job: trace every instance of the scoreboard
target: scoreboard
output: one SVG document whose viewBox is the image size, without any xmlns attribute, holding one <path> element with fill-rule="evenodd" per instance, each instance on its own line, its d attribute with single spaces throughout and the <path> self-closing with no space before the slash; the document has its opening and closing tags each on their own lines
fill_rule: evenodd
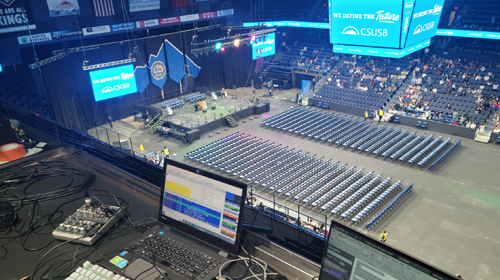
<svg viewBox="0 0 500 280">
<path fill-rule="evenodd" d="M 348 0 L 329 0 L 330 34 L 330 41 L 334 46 L 334 52 L 360 53 L 360 50 L 369 50 L 373 53 L 377 53 L 381 56 L 395 54 L 393 57 L 397 57 L 403 53 L 407 54 L 418 49 L 424 42 L 426 46 L 428 40 L 436 34 L 444 0 Z"/>
</svg>

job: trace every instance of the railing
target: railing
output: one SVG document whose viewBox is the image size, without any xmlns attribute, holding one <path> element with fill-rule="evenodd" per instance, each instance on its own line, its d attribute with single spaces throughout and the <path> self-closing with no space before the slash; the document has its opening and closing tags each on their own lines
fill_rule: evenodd
<svg viewBox="0 0 500 280">
<path fill-rule="evenodd" d="M 283 205 L 276 202 L 276 198 L 273 194 L 271 199 L 258 195 L 253 192 L 253 187 L 250 187 L 247 196 L 250 202 L 246 204 L 255 208 L 274 219 L 284 221 L 297 226 L 302 229 L 307 233 L 317 238 L 326 239 L 325 231 L 329 229 L 330 224 L 327 215 L 322 215 L 322 219 L 317 219 L 318 215 L 315 212 L 315 218 L 303 212 L 305 211 L 310 212 L 305 209 L 301 212 L 301 205 L 294 205 L 297 207 L 291 208 Z M 298 218 L 300 218 L 301 224 L 299 227 Z M 251 200 L 255 198 L 255 202 Z"/>
<path fill-rule="evenodd" d="M 109 129 L 99 126 L 89 131 L 88 135 L 92 136 L 101 141 L 117 148 L 119 148 L 125 151 L 130 151 L 131 154 L 134 154 L 132 139 L 129 137 Z"/>
</svg>

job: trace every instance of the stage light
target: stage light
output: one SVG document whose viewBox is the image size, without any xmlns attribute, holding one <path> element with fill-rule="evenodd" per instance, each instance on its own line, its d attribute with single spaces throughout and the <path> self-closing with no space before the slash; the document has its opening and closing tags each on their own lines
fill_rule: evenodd
<svg viewBox="0 0 500 280">
<path fill-rule="evenodd" d="M 456 10 L 458 10 L 458 7 L 453 8 Z"/>
<path fill-rule="evenodd" d="M 236 39 L 234 42 L 234 46 L 237 47 L 239 47 L 240 43 L 240 39 Z"/>
<path fill-rule="evenodd" d="M 222 46 L 221 51 L 224 52 L 225 50 L 224 46 L 223 48 Z"/>
<path fill-rule="evenodd" d="M 221 49 L 222 44 L 219 42 L 220 43 L 216 43 L 215 48 L 217 50 Z"/>
<path fill-rule="evenodd" d="M 256 37 L 254 34 L 251 38 L 251 41 L 252 43 L 256 41 Z"/>
</svg>

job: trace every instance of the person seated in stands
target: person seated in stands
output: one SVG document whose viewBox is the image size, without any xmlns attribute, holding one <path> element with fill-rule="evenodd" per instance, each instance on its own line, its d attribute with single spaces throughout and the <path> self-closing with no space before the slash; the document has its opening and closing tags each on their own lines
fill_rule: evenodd
<svg viewBox="0 0 500 280">
<path fill-rule="evenodd" d="M 477 126 L 476 123 L 472 122 L 470 126 L 471 129 L 476 129 Z"/>
<path fill-rule="evenodd" d="M 284 220 L 289 223 L 293 223 L 293 222 L 288 215 L 287 215 L 285 219 Z"/>
<path fill-rule="evenodd" d="M 452 109 L 452 107 L 450 103 L 449 102 L 445 108 L 448 109 Z"/>
<path fill-rule="evenodd" d="M 303 222 L 301 221 L 300 217 L 298 217 L 295 222 L 297 226 L 303 227 L 301 226 L 303 226 Z"/>
<path fill-rule="evenodd" d="M 481 80 L 481 77 L 478 73 L 475 78 L 475 80 Z"/>
</svg>

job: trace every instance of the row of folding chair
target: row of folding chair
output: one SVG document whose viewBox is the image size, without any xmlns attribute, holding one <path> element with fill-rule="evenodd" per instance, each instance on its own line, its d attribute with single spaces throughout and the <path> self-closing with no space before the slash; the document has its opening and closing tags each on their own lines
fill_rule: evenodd
<svg viewBox="0 0 500 280">
<path fill-rule="evenodd" d="M 326 203 L 321 206 L 320 209 L 323 210 L 327 210 L 338 203 L 343 199 L 352 193 L 356 191 L 370 181 L 371 181 L 374 174 L 374 172 L 370 172 L 361 178 L 351 185 L 350 185 L 340 193 L 338 194 Z M 326 199 L 335 193 L 329 191 L 329 192 L 324 195 L 319 199 L 313 203 L 313 207 L 318 205 Z M 380 174 L 378 179 L 379 181 L 381 177 L 381 175 Z"/>
<path fill-rule="evenodd" d="M 441 141 L 443 137 L 441 136 L 440 136 L 434 140 L 426 146 L 415 155 L 407 162 L 410 164 L 412 164 L 417 163 L 420 158 L 431 149 L 435 146 Z"/>
<path fill-rule="evenodd" d="M 298 199 L 316 188 L 320 184 L 317 182 L 324 182 L 328 178 L 332 178 L 340 174 L 347 167 L 347 163 L 342 166 L 338 167 L 340 163 L 340 161 L 327 167 L 323 169 L 319 172 L 313 175 L 305 180 L 296 187 L 285 194 L 288 197 L 296 193 L 299 193 L 293 197 L 294 199 Z"/>
<path fill-rule="evenodd" d="M 270 143 L 268 140 L 243 152 L 237 150 L 230 154 L 226 154 L 225 158 L 218 159 L 221 165 L 216 167 L 220 170 L 230 174 L 240 168 L 244 164 L 248 163 L 256 154 L 264 152 L 274 147 L 274 143 Z M 232 159 L 237 159 L 230 162 L 226 161 Z"/>
<path fill-rule="evenodd" d="M 375 150 L 382 145 L 392 139 L 398 137 L 402 129 L 403 128 L 399 128 L 399 129 L 393 131 L 381 139 L 378 140 L 370 146 L 364 150 L 365 152 L 369 153 L 374 150 Z"/>
<path fill-rule="evenodd" d="M 237 132 L 230 135 L 213 142 L 194 150 L 185 154 L 184 157 L 186 157 L 190 159 L 193 159 L 196 155 L 202 151 L 206 150 L 221 143 L 228 141 L 239 136 L 241 136 L 244 134 L 239 134 L 239 132 Z"/>
<path fill-rule="evenodd" d="M 404 153 L 405 153 L 416 145 L 424 139 L 425 135 L 426 134 L 422 134 L 420 135 L 405 145 L 400 149 L 390 156 L 391 159 L 394 160 Z"/>
<path fill-rule="evenodd" d="M 203 157 L 199 158 L 199 162 L 206 165 L 210 167 L 214 165 L 214 168 L 219 168 L 219 164 L 225 163 L 224 159 L 225 160 L 235 156 L 237 152 L 245 151 L 259 145 L 261 146 L 267 143 L 265 141 L 263 144 L 262 139 L 257 139 L 256 137 L 252 138 L 248 137 L 242 141 L 236 142 L 229 145 L 219 150 L 212 153 L 208 154 Z"/>
<path fill-rule="evenodd" d="M 346 188 L 351 185 L 354 181 L 361 177 L 364 172 L 364 169 L 360 170 L 353 174 L 351 174 L 355 171 L 356 167 L 353 167 L 348 170 L 340 175 L 317 190 L 302 201 L 304 203 L 309 203 L 313 199 L 319 196 L 321 196 L 311 204 L 314 207 L 318 206 L 318 205 L 338 192 Z"/>
<path fill-rule="evenodd" d="M 288 115 L 289 114 L 291 114 L 296 111 L 301 109 L 302 108 L 298 106 L 291 109 L 285 111 L 276 115 L 266 119 L 260 122 L 260 125 L 264 125 L 268 126 L 269 124 L 270 123 L 282 118 Z"/>
<path fill-rule="evenodd" d="M 280 129 L 284 131 L 291 132 L 297 127 L 307 122 L 318 114 L 319 114 L 319 111 L 312 110 L 308 110 L 306 109 L 304 114 L 299 117 L 292 120 L 287 123 L 284 123 L 282 127 L 277 126 L 278 129 Z"/>
<path fill-rule="evenodd" d="M 394 131 L 395 127 L 393 126 L 394 127 L 389 127 L 389 128 L 378 133 L 367 139 L 367 141 L 358 147 L 357 150 L 361 151 L 365 151 L 373 144 L 389 135 Z"/>
<path fill-rule="evenodd" d="M 354 217 L 350 220 L 354 223 L 357 223 L 363 219 L 368 214 L 377 207 L 381 205 L 385 200 L 398 190 L 399 190 L 401 185 L 402 185 L 402 181 L 398 181 L 383 192 L 373 201 L 370 203 L 363 209 Z"/>
<path fill-rule="evenodd" d="M 272 178 L 261 185 L 265 188 L 269 187 L 270 190 L 274 190 L 284 184 L 288 181 L 291 175 L 295 175 L 294 172 L 300 172 L 301 168 L 303 168 L 306 170 L 319 163 L 322 160 L 315 160 L 316 154 L 312 156 L 294 164 L 295 165 L 289 164 L 283 172 L 277 174 Z"/>
<path fill-rule="evenodd" d="M 331 142 L 333 142 L 337 145 L 341 145 L 345 143 L 345 142 L 359 134 L 363 131 L 367 129 L 372 124 L 365 122 L 367 121 L 363 121 L 346 130 L 336 136 L 332 139 L 331 138 Z"/>
<path fill-rule="evenodd" d="M 451 138 L 447 138 L 446 140 L 442 142 L 439 146 L 426 156 L 420 161 L 418 162 L 418 166 L 421 167 L 422 167 L 425 165 L 440 152 L 451 142 Z"/>
<path fill-rule="evenodd" d="M 367 141 L 368 141 L 377 135 L 381 133 L 386 129 L 387 125 L 382 125 L 384 126 L 379 127 L 368 134 L 364 136 L 360 139 L 355 142 L 353 143 L 355 144 L 350 145 L 350 148 L 354 150 L 355 149 L 356 149 L 360 146 Z M 374 126 L 373 128 L 377 127 L 378 126 Z"/>
<path fill-rule="evenodd" d="M 197 102 L 203 100 L 207 98 L 206 94 L 200 93 L 193 93 L 185 96 L 184 97 L 185 100 L 191 103 Z"/>
<path fill-rule="evenodd" d="M 300 134 L 300 133 L 305 131 L 312 127 L 316 127 L 323 123 L 329 118 L 330 114 L 325 112 L 318 111 L 315 115 L 304 122 L 301 123 L 292 129 L 289 129 L 289 132 L 296 134 Z"/>
<path fill-rule="evenodd" d="M 171 107 L 169 108 L 176 109 L 180 108 L 184 105 L 184 101 L 180 100 L 179 101 L 176 97 L 175 99 L 172 99 L 162 102 L 161 103 L 162 108 Z"/>
<path fill-rule="evenodd" d="M 328 141 L 329 145 L 330 143 L 334 143 L 338 145 L 337 142 L 342 138 L 346 138 L 344 137 L 357 129 L 361 126 L 367 123 L 364 121 L 356 120 L 353 122 L 348 126 L 338 132 L 334 137 L 329 139 Z"/>
<path fill-rule="evenodd" d="M 302 151 L 298 151 L 287 158 L 283 160 L 277 161 L 277 163 L 264 170 L 260 172 L 259 171 L 258 177 L 254 179 L 254 184 L 260 185 L 258 184 L 264 183 L 269 179 L 278 174 L 280 174 L 289 167 L 290 164 L 293 164 L 301 161 L 302 160 L 307 158 L 308 154 L 308 153 L 305 154 L 301 156 L 300 155 Z"/>
<path fill-rule="evenodd" d="M 224 143 L 222 143 L 204 151 L 198 154 L 198 156 L 193 159 L 197 162 L 200 162 L 204 164 L 205 164 L 205 162 L 213 158 L 222 153 L 227 151 L 232 148 L 238 145 L 240 145 L 244 143 L 251 143 L 251 142 L 256 140 L 256 137 L 252 138 L 249 138 L 252 136 L 246 135 L 242 135 L 242 137 L 238 137 Z"/>
<path fill-rule="evenodd" d="M 395 144 L 393 145 L 388 149 L 384 152 L 382 153 L 382 157 L 384 157 L 384 158 L 390 155 L 399 148 L 407 143 L 414 137 L 416 136 L 417 132 L 413 132 L 405 137 Z"/>
<path fill-rule="evenodd" d="M 342 132 L 349 129 L 354 126 L 359 122 L 359 119 L 357 119 L 352 122 L 351 123 L 352 118 L 349 119 L 341 125 L 340 124 L 332 131 L 327 135 L 325 137 L 321 138 L 321 140 L 329 143 L 333 143 L 332 142 L 331 140 L 335 139 L 336 136 Z"/>
<path fill-rule="evenodd" d="M 336 134 L 337 130 L 338 131 L 349 124 L 351 122 L 352 118 L 353 117 L 346 119 L 341 122 L 340 122 L 335 126 L 326 131 L 318 136 L 318 138 L 322 141 L 327 141 L 331 137 Z"/>
<path fill-rule="evenodd" d="M 320 166 L 304 174 L 297 178 L 297 183 L 287 190 L 290 190 L 284 196 L 289 197 L 298 192 L 300 192 L 307 186 L 312 186 L 314 182 L 319 180 L 326 174 L 338 173 L 337 166 L 341 163 L 339 162 L 332 165 L 328 165 L 331 161 L 324 163 Z M 305 175 L 309 174 L 312 176 L 308 177 Z M 303 180 L 300 179 L 303 178 Z"/>
<path fill-rule="evenodd" d="M 278 194 L 285 193 L 287 190 L 295 188 L 300 183 L 314 174 L 320 172 L 330 164 L 332 160 L 330 159 L 329 161 L 323 162 L 324 157 L 323 157 L 318 160 L 317 159 L 317 164 L 316 164 L 310 168 L 306 169 L 305 168 L 300 172 L 293 174 L 290 177 L 291 181 L 287 179 L 288 183 L 284 186 L 277 189 Z"/>
<path fill-rule="evenodd" d="M 461 142 L 461 140 L 460 140 L 456 143 L 442 155 L 433 163 L 430 165 L 429 170 L 433 170 L 435 168 L 446 158 L 456 149 L 460 146 Z"/>
<path fill-rule="evenodd" d="M 249 171 L 249 166 L 260 162 L 269 155 L 277 153 L 281 147 L 281 145 L 274 146 L 274 142 L 269 145 L 259 150 L 255 150 L 249 153 L 242 159 L 240 155 L 240 160 L 238 160 L 238 164 L 234 165 L 231 170 L 227 169 L 226 172 L 232 174 L 232 176 L 237 176 L 244 172 Z"/>
<path fill-rule="evenodd" d="M 344 116 L 339 118 L 337 115 L 336 120 L 326 126 L 309 135 L 308 136 L 308 137 L 313 138 L 316 140 L 317 140 L 321 138 L 329 133 L 339 125 L 339 124 L 344 123 L 347 117 L 348 116 Z"/>
<path fill-rule="evenodd" d="M 301 119 L 306 115 L 311 113 L 311 111 L 305 108 L 298 111 L 294 114 L 290 115 L 285 118 L 284 118 L 269 127 L 274 128 L 280 130 L 287 126 L 290 126 L 291 123 L 295 123 L 296 121 Z"/>
<path fill-rule="evenodd" d="M 249 172 L 253 169 L 254 170 L 259 166 L 260 166 L 264 163 L 277 156 L 286 149 L 286 147 L 283 151 L 281 148 L 281 144 L 277 146 L 276 146 L 272 149 L 257 156 L 249 161 L 247 165 L 241 167 L 240 171 L 233 173 L 233 176 L 239 176 L 240 179 L 243 179 L 247 177 Z"/>
<path fill-rule="evenodd" d="M 288 150 L 288 146 L 284 148 L 283 148 L 279 154 L 278 152 L 278 156 L 270 159 L 271 160 L 264 160 L 264 161 L 261 165 L 254 169 L 246 173 L 246 181 L 252 181 L 256 179 L 261 176 L 264 172 L 269 172 L 270 168 L 276 163 L 280 162 L 281 160 L 285 159 L 293 154 L 295 150 L 295 148 Z"/>
<path fill-rule="evenodd" d="M 331 170 L 327 172 L 323 172 L 323 174 L 316 179 L 309 182 L 306 181 L 307 183 L 304 182 L 305 186 L 308 186 L 305 189 L 301 190 L 298 194 L 293 197 L 296 200 L 300 199 L 309 193 L 313 191 L 318 191 L 317 187 L 319 187 L 325 184 L 324 183 L 334 179 L 334 178 L 339 177 L 346 173 L 350 172 L 348 169 L 345 173 L 344 171 L 347 167 L 347 163 L 333 170 Z M 350 170 L 353 169 L 352 167 Z M 354 169 L 355 171 L 355 166 Z"/>
<path fill-rule="evenodd" d="M 324 123 L 319 125 L 320 126 L 310 128 L 310 129 L 301 133 L 301 136 L 307 136 L 308 138 L 312 138 L 317 135 L 321 133 L 327 129 L 334 126 L 337 122 L 341 119 L 340 114 L 336 115 L 331 114 L 331 118 L 327 119 Z"/>
<path fill-rule="evenodd" d="M 332 210 L 330 211 L 332 214 L 336 214 L 343 210 L 345 208 L 355 203 L 361 195 L 365 193 L 370 191 L 378 183 L 379 183 L 382 178 L 382 175 L 378 175 L 356 191 Z"/>
<path fill-rule="evenodd" d="M 334 176 L 325 176 L 324 179 L 317 182 L 310 186 L 294 197 L 295 200 L 301 199 L 306 195 L 311 194 L 301 201 L 304 203 L 307 203 L 316 197 L 328 190 L 331 190 L 332 187 L 342 182 L 349 177 L 356 171 L 356 167 L 352 167 L 345 171 L 343 170 L 347 167 L 347 163 L 336 170 Z M 327 185 L 323 183 L 328 182 Z"/>
<path fill-rule="evenodd" d="M 389 212 L 396 204 L 400 202 L 402 198 L 408 194 L 412 190 L 413 184 L 411 184 L 397 196 L 394 198 L 392 202 L 388 205 L 366 225 L 366 228 L 369 229 L 375 224 Z"/>
<path fill-rule="evenodd" d="M 407 159 L 422 149 L 422 147 L 423 147 L 433 139 L 434 135 L 435 134 L 431 134 L 418 144 L 407 152 L 402 156 L 399 159 L 400 162 L 406 161 Z"/>
<path fill-rule="evenodd" d="M 378 155 L 380 154 L 391 147 L 403 138 L 408 134 L 410 130 L 408 129 L 401 133 L 393 137 L 394 138 L 387 139 L 387 141 L 382 141 L 382 143 L 385 143 L 374 151 L 373 152 L 374 155 Z"/>
<path fill-rule="evenodd" d="M 278 117 L 264 124 L 265 126 L 269 127 L 274 128 L 279 124 L 295 117 L 299 115 L 305 111 L 305 108 L 299 107 L 295 107 L 297 108 L 294 108 L 285 112 L 286 114 L 281 115 Z"/>
<path fill-rule="evenodd" d="M 347 140 L 341 145 L 345 148 L 350 146 L 366 136 L 371 133 L 378 128 L 378 125 L 370 126 L 372 124 L 367 124 L 367 126 L 364 126 L 360 128 L 353 133 L 344 138 L 348 138 L 344 140 Z M 345 139 L 340 139 L 343 140 Z"/>
<path fill-rule="evenodd" d="M 358 211 L 359 209 L 368 203 L 372 200 L 373 200 L 376 195 L 384 190 L 391 183 L 392 179 L 393 178 L 388 178 L 385 180 L 376 187 L 367 193 L 359 200 L 355 203 L 347 210 L 343 213 L 341 214 L 341 218 L 343 219 L 347 218 Z"/>
</svg>

